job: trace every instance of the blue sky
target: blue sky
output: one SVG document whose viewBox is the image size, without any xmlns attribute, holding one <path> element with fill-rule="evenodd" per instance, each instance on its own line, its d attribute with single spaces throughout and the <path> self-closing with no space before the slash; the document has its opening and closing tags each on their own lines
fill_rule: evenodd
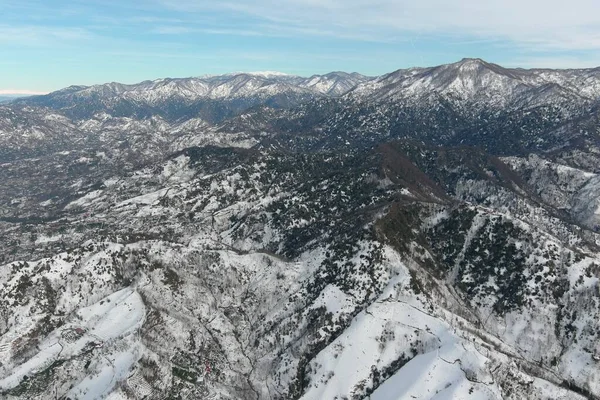
<svg viewBox="0 0 600 400">
<path fill-rule="evenodd" d="M 231 72 L 272 70 L 302 75 L 342 70 L 374 75 L 412 66 L 427 66 L 456 61 L 464 57 L 478 57 L 507 66 L 534 67 L 590 67 L 600 65 L 600 2 L 595 0 L 426 0 L 421 2 L 412 0 L 232 0 L 214 1 L 192 0 L 0 0 L 0 94 L 45 92 L 76 84 L 87 85 L 112 81 L 131 83 L 163 77 L 182 77 Z"/>
</svg>

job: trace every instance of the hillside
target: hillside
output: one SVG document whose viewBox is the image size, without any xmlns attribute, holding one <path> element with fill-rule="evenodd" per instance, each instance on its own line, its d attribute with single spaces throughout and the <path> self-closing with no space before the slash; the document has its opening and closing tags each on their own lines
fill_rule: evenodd
<svg viewBox="0 0 600 400">
<path fill-rule="evenodd" d="M 306 78 L 273 73 L 236 74 L 78 87 L 0 105 L 0 397 L 10 399 L 380 399 L 600 399 L 600 149 L 599 122 L 600 70 L 512 70 L 477 59 L 465 59 L 453 64 L 396 71 L 376 78 L 339 72 Z"/>
</svg>

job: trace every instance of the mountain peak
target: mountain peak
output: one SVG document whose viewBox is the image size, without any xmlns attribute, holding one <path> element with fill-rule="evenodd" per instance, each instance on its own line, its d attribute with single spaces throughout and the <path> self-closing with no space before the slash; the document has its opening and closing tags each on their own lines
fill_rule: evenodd
<svg viewBox="0 0 600 400">
<path fill-rule="evenodd" d="M 256 71 L 252 72 L 246 72 L 246 74 L 251 75 L 266 77 L 279 77 L 292 76 L 292 75 L 285 73 L 277 71 Z"/>
<path fill-rule="evenodd" d="M 480 58 L 473 58 L 466 57 L 457 62 L 457 64 L 488 64 L 486 61 Z"/>
<path fill-rule="evenodd" d="M 221 74 L 214 74 L 204 75 L 199 77 L 200 79 L 204 79 L 224 77 L 233 77 L 243 75 L 257 77 L 269 79 L 276 78 L 281 78 L 292 77 L 296 76 L 285 73 L 276 71 L 236 71 L 231 73 Z"/>
<path fill-rule="evenodd" d="M 497 74 L 505 75 L 509 75 L 514 78 L 516 77 L 514 73 L 510 70 L 501 66 L 496 64 L 490 63 L 480 58 L 464 58 L 459 61 L 455 63 L 444 65 L 447 67 L 453 67 L 461 69 L 462 71 L 469 70 L 489 70 Z"/>
</svg>

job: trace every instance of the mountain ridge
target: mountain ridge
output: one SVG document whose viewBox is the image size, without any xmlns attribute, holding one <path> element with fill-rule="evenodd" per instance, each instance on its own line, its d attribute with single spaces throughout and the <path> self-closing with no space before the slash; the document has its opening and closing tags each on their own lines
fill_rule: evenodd
<svg viewBox="0 0 600 400">
<path fill-rule="evenodd" d="M 91 85 L 72 85 L 68 87 L 51 92 L 48 94 L 70 89 L 85 89 L 87 88 L 114 84 L 133 87 L 147 83 L 159 83 L 163 81 L 176 80 L 191 80 L 196 79 L 201 80 L 206 79 L 228 77 L 234 77 L 240 75 L 252 75 L 267 79 L 272 78 L 295 79 L 308 79 L 316 77 L 324 77 L 330 75 L 347 75 L 370 79 L 380 78 L 389 75 L 398 73 L 432 69 L 443 67 L 471 65 L 480 65 L 485 66 L 490 69 L 496 69 L 502 71 L 502 73 L 513 73 L 515 77 L 529 73 L 540 73 L 549 72 L 566 73 L 570 72 L 589 73 L 594 73 L 600 71 L 600 66 L 588 68 L 544 68 L 534 67 L 530 68 L 516 67 L 503 67 L 498 64 L 488 62 L 481 58 L 472 58 L 466 57 L 458 61 L 431 67 L 412 67 L 402 68 L 377 76 L 370 76 L 355 72 L 348 72 L 339 70 L 321 74 L 314 74 L 309 76 L 305 76 L 285 73 L 277 71 L 239 71 L 220 74 L 214 74 L 194 76 L 179 78 L 169 77 L 159 78 L 132 83 L 127 84 L 113 81 L 109 82 Z"/>
<path fill-rule="evenodd" d="M 25 99 L 0 107 L 0 397 L 12 400 L 42 400 L 46 398 L 129 400 L 176 398 L 271 400 L 371 399 L 576 400 L 600 399 L 600 104 L 595 96 L 599 78 L 596 70 L 519 72 L 473 58 L 440 67 L 406 69 L 371 78 L 337 72 L 305 78 L 240 74 L 195 79 L 165 79 L 129 86 L 116 83 L 91 87 L 74 86 L 36 100 Z"/>
<path fill-rule="evenodd" d="M 467 58 L 457 62 L 434 67 L 401 69 L 376 77 L 369 77 L 355 73 L 335 72 L 307 77 L 288 75 L 259 75 L 248 73 L 238 73 L 191 78 L 166 78 L 134 84 L 109 83 L 90 86 L 72 86 L 49 94 L 15 101 L 16 103 L 48 107 L 61 110 L 71 117 L 81 119 L 89 118 L 98 112 L 107 112 L 116 116 L 146 117 L 157 113 L 171 120 L 183 119 L 197 114 L 215 122 L 232 117 L 247 109 L 262 104 L 277 108 L 287 108 L 324 97 L 353 99 L 360 102 L 370 101 L 383 102 L 396 101 L 417 103 L 440 102 L 435 96 L 440 96 L 455 104 L 463 102 L 470 103 L 469 107 L 524 108 L 522 99 L 528 96 L 537 97 L 536 92 L 546 88 L 544 104 L 570 102 L 581 105 L 597 101 L 600 97 L 600 69 L 577 69 L 559 70 L 537 69 L 509 69 L 477 59 Z M 215 114 L 215 107 L 228 111 Z"/>
</svg>

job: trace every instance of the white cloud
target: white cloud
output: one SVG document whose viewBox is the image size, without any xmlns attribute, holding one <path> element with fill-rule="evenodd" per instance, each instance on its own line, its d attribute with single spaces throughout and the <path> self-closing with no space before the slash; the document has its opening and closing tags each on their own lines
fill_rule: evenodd
<svg viewBox="0 0 600 400">
<path fill-rule="evenodd" d="M 596 0 L 431 0 L 424 1 L 398 0 L 257 0 L 250 2 L 243 0 L 227 0 L 220 2 L 201 0 L 159 0 L 162 4 L 176 10 L 199 13 L 218 10 L 249 15 L 256 19 L 269 21 L 286 30 L 295 29 L 298 34 L 317 34 L 321 31 L 331 32 L 341 37 L 363 36 L 376 37 L 381 41 L 416 34 L 457 37 L 474 37 L 495 40 L 505 40 L 532 50 L 587 50 L 600 49 L 600 2 Z"/>
<path fill-rule="evenodd" d="M 578 68 L 594 68 L 600 65 L 600 57 L 594 56 L 570 56 L 566 55 L 562 56 L 558 55 L 551 55 L 547 56 L 536 56 L 516 58 L 502 63 L 503 66 L 508 67 L 535 68 L 559 68 L 563 69 Z"/>
<path fill-rule="evenodd" d="M 27 45 L 39 46 L 51 43 L 63 43 L 88 39 L 92 36 L 90 32 L 82 28 L 49 27 L 28 25 L 16 26 L 0 25 L 0 44 Z"/>
<path fill-rule="evenodd" d="M 173 35 L 193 33 L 195 29 L 190 27 L 184 26 L 157 26 L 159 27 L 155 27 L 152 31 L 154 33 L 168 35 Z"/>
<path fill-rule="evenodd" d="M 224 35 L 247 36 L 265 36 L 269 34 L 255 30 L 236 29 L 206 28 L 198 28 L 190 26 L 175 26 L 167 25 L 165 26 L 159 26 L 152 29 L 153 34 L 154 33 L 165 35 L 173 35 L 186 34 L 199 33 L 213 35 Z"/>
</svg>

